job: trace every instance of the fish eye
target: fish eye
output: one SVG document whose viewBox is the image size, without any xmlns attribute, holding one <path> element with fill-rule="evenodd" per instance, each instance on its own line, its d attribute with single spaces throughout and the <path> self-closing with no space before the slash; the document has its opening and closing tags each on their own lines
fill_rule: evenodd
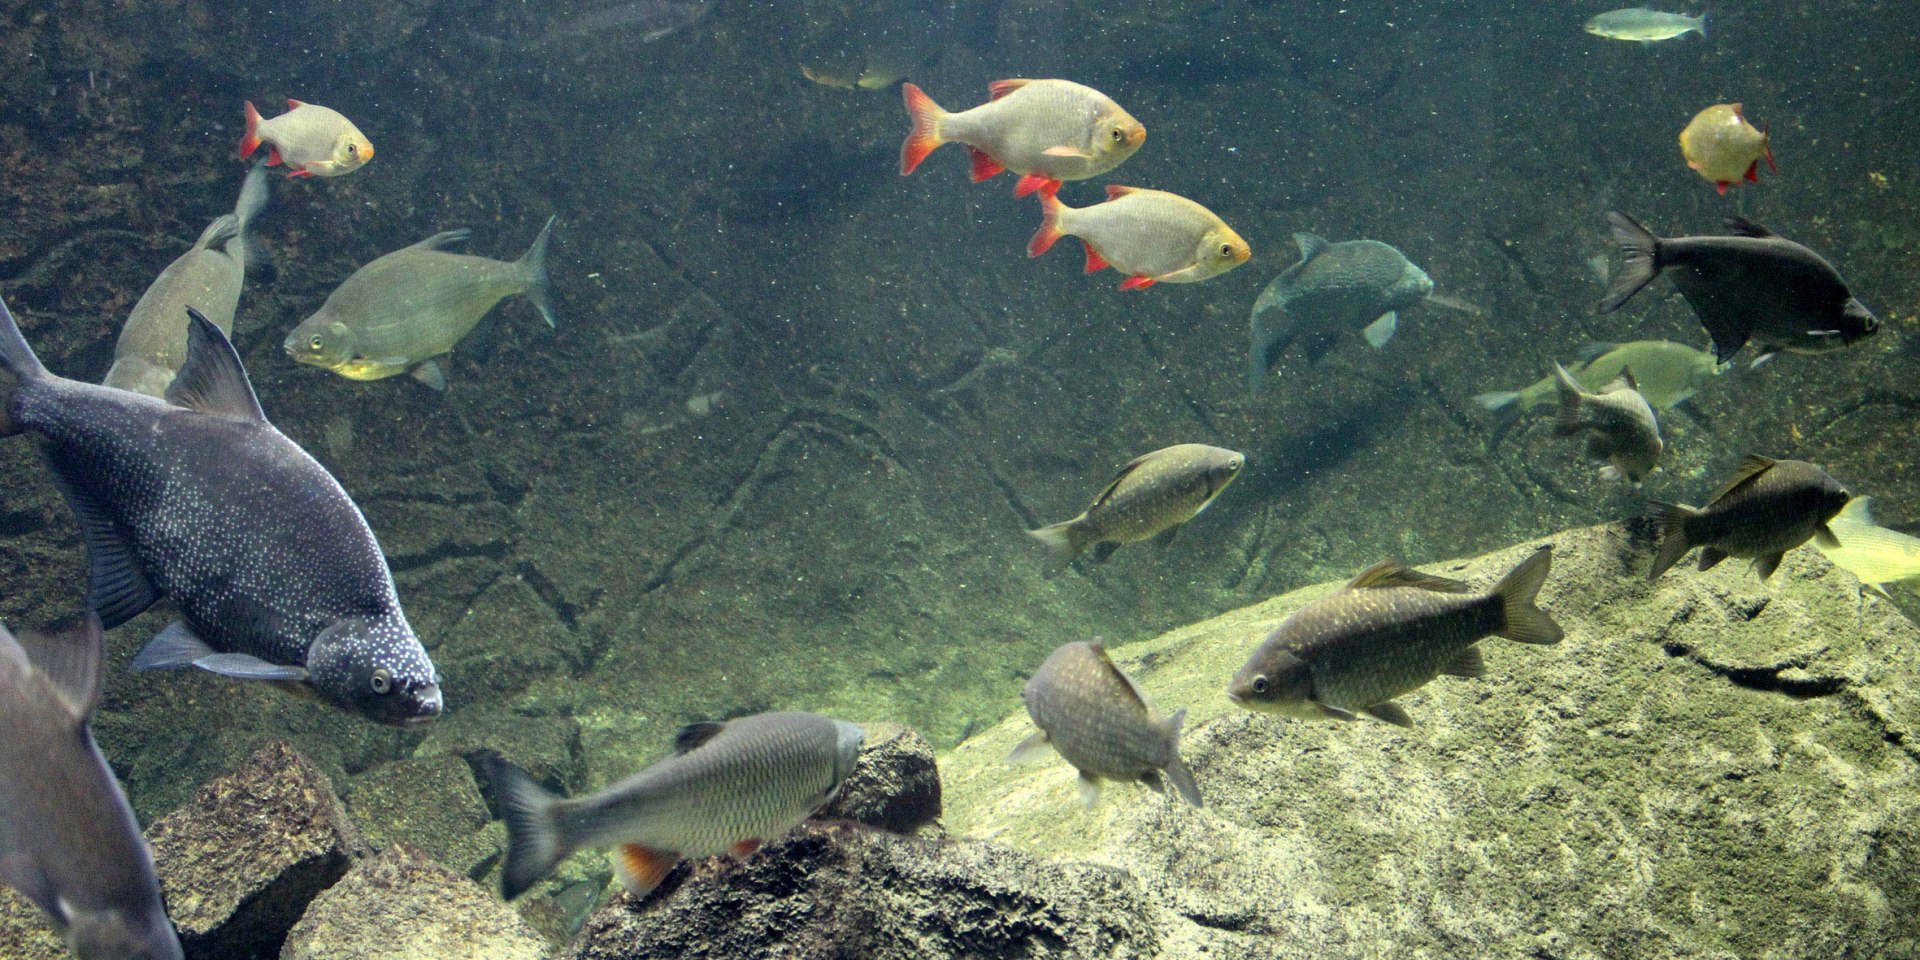
<svg viewBox="0 0 1920 960">
<path fill-rule="evenodd" d="M 392 674 L 385 668 L 380 668 L 375 670 L 371 677 L 370 684 L 372 691 L 378 695 L 384 695 L 390 692 L 392 688 Z"/>
<path fill-rule="evenodd" d="M 310 338 L 309 345 L 310 349 L 317 351 L 321 349 L 323 345 L 322 338 L 316 334 Z"/>
<path fill-rule="evenodd" d="M 1111 137 L 1114 142 L 1118 143 L 1124 141 L 1125 135 L 1123 131 L 1118 128 L 1114 128 L 1111 132 Z"/>
<path fill-rule="evenodd" d="M 1262 695 L 1268 692 L 1269 686 L 1269 682 L 1266 676 L 1262 675 L 1254 677 L 1251 686 L 1252 691 L 1257 695 Z"/>
<path fill-rule="evenodd" d="M 1222 244 L 1220 251 L 1222 256 L 1231 256 L 1233 253 L 1233 248 L 1231 244 Z"/>
</svg>

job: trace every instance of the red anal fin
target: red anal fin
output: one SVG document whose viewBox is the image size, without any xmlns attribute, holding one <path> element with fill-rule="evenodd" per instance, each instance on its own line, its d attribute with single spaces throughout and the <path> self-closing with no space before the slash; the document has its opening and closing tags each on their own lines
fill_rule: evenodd
<svg viewBox="0 0 1920 960">
<path fill-rule="evenodd" d="M 288 171 L 288 179 L 297 178 L 309 178 L 314 176 L 312 171 L 304 169 L 296 169 Z"/>
<path fill-rule="evenodd" d="M 762 840 L 751 838 L 734 843 L 731 848 L 731 852 L 735 855 L 744 857 L 757 851 L 762 845 Z"/>
<path fill-rule="evenodd" d="M 1744 177 L 1745 182 L 1752 183 L 1757 183 L 1758 159 L 1751 164 Z"/>
<path fill-rule="evenodd" d="M 1151 286 L 1157 281 L 1153 278 L 1142 275 L 1129 276 L 1121 285 L 1119 289 L 1126 290 L 1144 289 Z"/>
<path fill-rule="evenodd" d="M 1085 272 L 1089 274 L 1107 269 L 1110 265 L 1094 248 L 1091 244 L 1086 244 L 1085 248 L 1086 256 Z"/>
<path fill-rule="evenodd" d="M 980 182 L 991 178 L 1005 171 L 1005 166 L 983 150 L 969 145 L 972 162 L 971 178 L 975 182 Z"/>
<path fill-rule="evenodd" d="M 1716 186 L 1717 190 L 1720 195 L 1725 195 L 1728 191 L 1732 183 L 1728 181 L 1717 181 Z"/>
<path fill-rule="evenodd" d="M 627 844 L 619 846 L 615 853 L 616 872 L 623 886 L 635 897 L 642 897 L 658 887 L 678 860 L 677 854 L 666 851 L 659 851 L 637 844 Z"/>
<path fill-rule="evenodd" d="M 1062 185 L 1062 181 L 1037 174 L 1028 174 L 1021 177 L 1015 188 L 1015 197 L 1024 197 L 1035 192 L 1043 192 L 1049 195 L 1056 194 Z"/>
<path fill-rule="evenodd" d="M 284 162 L 282 157 L 276 147 L 270 147 L 268 152 L 267 163 L 268 166 L 279 166 Z"/>
</svg>

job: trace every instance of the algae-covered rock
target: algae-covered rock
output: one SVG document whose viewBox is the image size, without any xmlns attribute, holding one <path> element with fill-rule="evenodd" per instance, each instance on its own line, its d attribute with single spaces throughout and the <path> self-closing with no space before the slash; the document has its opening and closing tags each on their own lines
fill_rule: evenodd
<svg viewBox="0 0 1920 960">
<path fill-rule="evenodd" d="M 46 916 L 27 899 L 8 887 L 0 884 L 0 956 L 13 960 L 66 960 L 68 953 L 64 944 L 54 933 Z"/>
<path fill-rule="evenodd" d="M 456 756 L 431 756 L 384 764 L 350 778 L 345 798 L 348 811 L 369 842 L 379 849 L 401 842 L 418 847 L 437 862 L 469 876 L 476 876 L 498 852 L 494 831 L 488 829 L 491 819 L 468 764 Z"/>
<path fill-rule="evenodd" d="M 316 898 L 287 937 L 280 960 L 543 960 L 550 954 L 547 945 L 516 912 L 463 875 L 433 861 L 423 850 L 399 842 L 372 859 L 361 861 L 336 884 Z"/>
<path fill-rule="evenodd" d="M 914 730 L 896 723 L 867 724 L 867 736 L 855 765 L 835 798 L 815 816 L 821 819 L 842 819 L 866 824 L 902 834 L 910 833 L 937 820 L 941 812 L 941 787 L 934 751 L 924 737 Z"/>
</svg>

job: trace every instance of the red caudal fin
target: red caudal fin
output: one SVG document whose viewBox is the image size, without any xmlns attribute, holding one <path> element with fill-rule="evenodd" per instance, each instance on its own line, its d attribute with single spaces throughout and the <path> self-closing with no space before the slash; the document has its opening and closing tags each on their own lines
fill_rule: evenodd
<svg viewBox="0 0 1920 960">
<path fill-rule="evenodd" d="M 994 177 L 1006 169 L 1003 165 L 989 154 L 976 147 L 969 146 L 972 162 L 971 177 L 974 182 L 980 182 Z"/>
<path fill-rule="evenodd" d="M 1054 194 L 1041 192 L 1042 223 L 1029 242 L 1027 252 L 1029 257 L 1037 257 L 1045 253 L 1056 242 L 1067 233 L 1060 229 L 1059 219 L 1064 207 Z"/>
<path fill-rule="evenodd" d="M 1090 274 L 1106 269 L 1110 266 L 1091 244 L 1085 244 L 1086 259 L 1085 272 Z"/>
<path fill-rule="evenodd" d="M 644 897 L 660 884 L 679 859 L 673 852 L 656 850 L 637 844 L 624 844 L 616 850 L 614 859 L 617 876 L 624 887 L 635 897 Z"/>
<path fill-rule="evenodd" d="M 910 174 L 932 151 L 943 143 L 939 135 L 939 121 L 946 113 L 914 83 L 903 83 L 904 101 L 912 122 L 912 129 L 902 146 L 900 171 L 903 176 Z"/>
<path fill-rule="evenodd" d="M 1153 278 L 1142 275 L 1129 276 L 1121 285 L 1119 289 L 1126 290 L 1144 289 L 1151 286 L 1157 281 Z"/>
<path fill-rule="evenodd" d="M 1037 191 L 1049 194 L 1057 193 L 1062 185 L 1062 181 L 1037 174 L 1026 174 L 1016 183 L 1015 197 L 1024 197 Z"/>
<path fill-rule="evenodd" d="M 258 130 L 261 120 L 260 114 L 251 102 L 247 100 L 244 104 L 245 127 L 244 134 L 239 143 L 239 157 L 244 160 L 250 157 L 260 146 L 262 142 L 258 134 Z"/>
</svg>

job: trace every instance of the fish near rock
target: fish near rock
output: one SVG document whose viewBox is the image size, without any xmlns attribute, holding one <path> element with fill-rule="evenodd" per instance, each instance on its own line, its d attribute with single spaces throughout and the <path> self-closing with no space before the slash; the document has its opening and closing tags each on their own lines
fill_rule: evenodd
<svg viewBox="0 0 1920 960">
<path fill-rule="evenodd" d="M 1182 800 L 1195 807 L 1203 807 L 1202 795 L 1178 750 L 1185 709 L 1163 719 L 1157 716 L 1136 684 L 1113 662 L 1099 639 L 1065 644 L 1052 652 L 1026 684 L 1022 694 L 1029 716 L 1040 730 L 1014 749 L 1008 760 L 1018 763 L 1039 761 L 1054 751 L 1078 770 L 1081 802 L 1089 809 L 1098 801 L 1101 781 L 1140 782 L 1165 795 L 1164 776 Z"/>
<path fill-rule="evenodd" d="M 1393 699 L 1419 688 L 1441 674 L 1473 678 L 1484 676 L 1485 666 L 1477 642 L 1492 634 L 1528 644 L 1557 644 L 1564 636 L 1562 628 L 1535 603 L 1551 567 L 1551 547 L 1542 547 L 1517 565 L 1490 590 L 1477 590 L 1464 582 L 1422 573 L 1390 560 L 1375 564 L 1338 591 L 1306 605 L 1287 618 L 1258 647 L 1228 684 L 1229 699 L 1246 709 L 1306 719 L 1357 719 L 1361 714 L 1404 727 L 1412 727 L 1411 717 Z"/>
<path fill-rule="evenodd" d="M 1753 126 L 1742 114 L 1742 103 L 1713 105 L 1700 111 L 1679 134 L 1679 142 L 1688 166 L 1708 181 L 1715 183 L 1719 193 L 1724 195 L 1737 182 L 1758 182 L 1758 165 L 1763 159 L 1772 172 L 1777 173 L 1768 133 Z"/>
<path fill-rule="evenodd" d="M 1639 483 L 1655 466 L 1663 448 L 1656 418 L 1647 399 L 1641 394 L 1631 369 L 1623 368 L 1621 375 L 1598 391 L 1587 392 L 1562 365 L 1555 365 L 1559 404 L 1553 432 L 1556 437 L 1586 436 L 1585 454 L 1589 459 L 1606 464 L 1599 470 L 1603 479 Z"/>
<path fill-rule="evenodd" d="M 1079 236 L 1085 245 L 1087 274 L 1111 267 L 1126 275 L 1122 290 L 1144 289 L 1158 283 L 1187 283 L 1207 280 L 1243 264 L 1251 257 L 1250 245 L 1212 211 L 1192 200 L 1163 191 L 1121 186 L 1107 187 L 1108 201 L 1082 208 L 1068 207 L 1050 193 L 1041 193 L 1043 223 L 1028 244 L 1028 257 L 1038 257 L 1064 236 Z"/>
<path fill-rule="evenodd" d="M 338 177 L 358 169 L 374 157 L 374 147 L 350 120 L 331 108 L 289 99 L 288 112 L 264 121 L 250 100 L 244 103 L 245 132 L 239 144 L 239 157 L 247 160 L 264 145 L 268 148 L 267 166 L 287 166 L 289 177 Z"/>
<path fill-rule="evenodd" d="M 1685 401 L 1724 369 L 1711 353 L 1667 340 L 1644 340 L 1618 344 L 1598 343 L 1589 345 L 1570 371 L 1583 390 L 1597 390 L 1618 378 L 1625 369 L 1633 369 L 1638 390 L 1654 410 L 1665 410 Z M 1474 395 L 1473 400 L 1488 410 L 1522 413 L 1557 400 L 1557 374 L 1550 373 L 1525 387 L 1509 391 L 1493 391 Z"/>
<path fill-rule="evenodd" d="M 1746 458 L 1728 481 L 1715 492 L 1704 509 L 1653 500 L 1661 541 L 1647 580 L 1652 583 L 1696 546 L 1703 548 L 1697 568 L 1705 572 L 1729 557 L 1751 558 L 1755 572 L 1764 582 L 1776 570 L 1785 553 L 1813 539 L 1826 548 L 1840 545 L 1828 524 L 1852 498 L 1844 486 L 1815 464 L 1797 460 L 1777 460 L 1755 455 Z"/>
<path fill-rule="evenodd" d="M 134 657 L 135 670 L 196 666 L 230 678 L 294 685 L 345 711 L 385 724 L 412 727 L 430 722 L 443 710 L 437 673 L 400 607 L 386 560 L 358 508 L 330 473 L 267 421 L 231 343 L 211 321 L 192 310 L 186 361 L 163 400 L 54 376 L 33 354 L 4 303 L 0 303 L 0 360 L 17 384 L 0 405 L 0 435 L 32 430 L 80 527 L 89 558 L 89 603 L 108 629 L 126 622 L 167 596 L 183 614 Z"/>
<path fill-rule="evenodd" d="M 1878 525 L 1872 514 L 1869 497 L 1859 496 L 1851 499 L 1827 525 L 1836 542 L 1824 545 L 1816 536 L 1815 545 L 1831 562 L 1852 574 L 1865 585 L 1885 596 L 1884 585 L 1890 583 L 1913 583 L 1920 580 L 1920 538 Z"/>
<path fill-rule="evenodd" d="M 521 259 L 509 262 L 447 252 L 445 247 L 468 238 L 470 230 L 446 231 L 363 265 L 329 295 L 322 307 L 297 326 L 283 341 L 283 350 L 295 361 L 327 369 L 351 380 L 378 380 L 406 372 L 439 391 L 447 386 L 439 359 L 453 349 L 502 298 L 524 292 L 551 327 L 555 326 L 546 260 L 554 217 L 550 219 Z"/>
<path fill-rule="evenodd" d="M 1007 79 L 990 84 L 990 102 L 958 113 L 945 111 L 912 82 L 903 86 L 904 99 L 914 127 L 902 146 L 900 173 L 908 176 L 934 149 L 947 142 L 962 142 L 970 148 L 973 181 L 982 182 L 1008 169 L 1022 176 L 1016 187 L 1016 196 L 1057 191 L 1063 181 L 1093 178 L 1116 168 L 1141 147 L 1147 129 L 1108 96 L 1085 85 L 1058 79 Z"/>
<path fill-rule="evenodd" d="M 1815 354 L 1839 350 L 1877 333 L 1881 322 L 1853 294 L 1836 269 L 1817 253 L 1743 217 L 1728 217 L 1726 223 L 1733 236 L 1659 238 L 1625 213 L 1608 213 L 1612 235 L 1625 260 L 1596 309 L 1602 313 L 1614 311 L 1662 273 L 1668 274 L 1713 340 L 1717 362 L 1727 362 L 1751 339 L 1761 350 L 1752 365 L 1757 366 L 1781 351 Z"/>
<path fill-rule="evenodd" d="M 1331 243 L 1313 234 L 1303 233 L 1293 235 L 1302 257 L 1268 284 L 1252 307 L 1248 378 L 1250 390 L 1257 396 L 1280 353 L 1297 340 L 1304 339 L 1310 360 L 1317 360 L 1341 333 L 1360 327 L 1367 342 L 1376 349 L 1384 346 L 1397 331 L 1398 311 L 1422 302 L 1434 292 L 1431 278 L 1393 246 L 1369 239 Z"/>
<path fill-rule="evenodd" d="M 104 650 L 103 630 L 92 616 L 56 634 L 23 633 L 17 638 L 0 626 L 0 784 L 0 881 L 17 889 L 45 913 L 79 960 L 181 960 L 183 949 L 164 908 L 150 849 L 124 794 L 91 735 L 89 723 L 100 697 Z"/>
<path fill-rule="evenodd" d="M 1069 520 L 1027 532 L 1049 548 L 1047 579 L 1055 578 L 1090 547 L 1094 563 L 1104 563 L 1120 545 L 1150 539 L 1163 546 L 1170 543 L 1180 527 L 1204 510 L 1238 475 L 1246 462 L 1243 453 L 1202 444 L 1181 444 L 1147 453 L 1127 463 L 1081 514 Z"/>
<path fill-rule="evenodd" d="M 1696 32 L 1704 39 L 1706 35 L 1706 17 L 1704 13 L 1696 17 L 1636 7 L 1609 11 L 1590 18 L 1584 26 L 1585 32 L 1604 38 L 1638 42 L 1644 44 L 1681 37 L 1690 32 Z"/>
</svg>

